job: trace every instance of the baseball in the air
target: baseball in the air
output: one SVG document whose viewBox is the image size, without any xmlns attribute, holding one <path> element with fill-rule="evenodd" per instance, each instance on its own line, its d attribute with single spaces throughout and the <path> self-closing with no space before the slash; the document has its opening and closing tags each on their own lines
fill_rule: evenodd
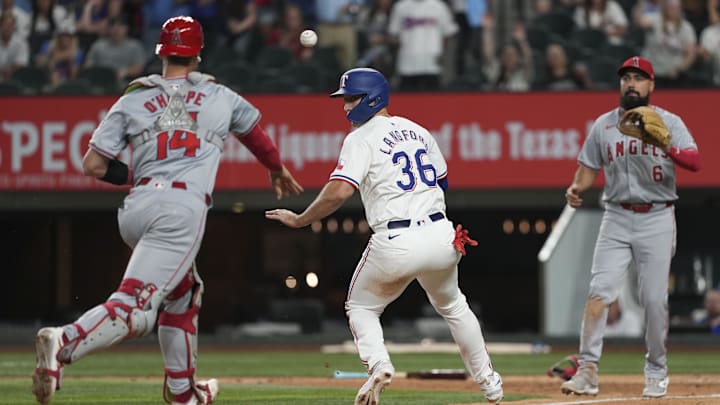
<svg viewBox="0 0 720 405">
<path fill-rule="evenodd" d="M 318 40 L 318 37 L 315 31 L 309 29 L 303 31 L 300 36 L 300 42 L 303 46 L 308 47 L 312 47 L 316 45 Z"/>
</svg>

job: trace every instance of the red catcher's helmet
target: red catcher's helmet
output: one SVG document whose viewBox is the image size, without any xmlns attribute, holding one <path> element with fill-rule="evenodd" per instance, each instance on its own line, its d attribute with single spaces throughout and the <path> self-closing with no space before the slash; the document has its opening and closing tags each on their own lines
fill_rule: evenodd
<svg viewBox="0 0 720 405">
<path fill-rule="evenodd" d="M 159 40 L 156 46 L 155 53 L 161 56 L 173 56 L 188 57 L 197 56 L 200 52 L 204 45 L 204 38 L 202 26 L 194 19 L 188 16 L 179 16 L 170 18 L 163 24 Z"/>
</svg>

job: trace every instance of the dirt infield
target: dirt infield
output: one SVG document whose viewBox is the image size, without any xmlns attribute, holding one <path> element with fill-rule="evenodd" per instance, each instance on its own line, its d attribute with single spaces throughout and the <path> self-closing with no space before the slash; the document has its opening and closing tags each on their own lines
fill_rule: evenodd
<svg viewBox="0 0 720 405">
<path fill-rule="evenodd" d="M 644 383 L 642 375 L 602 375 L 600 379 L 600 393 L 596 396 L 568 396 L 560 393 L 561 380 L 542 376 L 503 376 L 505 394 L 519 394 L 540 395 L 545 398 L 519 401 L 503 402 L 521 405 L 532 404 L 551 404 L 556 405 L 567 404 L 606 404 L 615 405 L 619 404 L 666 405 L 705 405 L 720 404 L 720 382 L 717 375 L 671 375 L 667 398 L 650 400 L 640 398 Z M 266 384 L 358 388 L 363 380 L 353 379 L 312 378 L 293 377 L 291 378 L 247 378 L 225 379 L 229 382 L 248 384 Z M 462 391 L 478 392 L 481 400 L 481 394 L 476 384 L 470 380 L 425 380 L 401 378 L 395 377 L 389 388 L 421 390 Z M 486 402 L 478 402 L 477 405 L 486 405 Z"/>
</svg>

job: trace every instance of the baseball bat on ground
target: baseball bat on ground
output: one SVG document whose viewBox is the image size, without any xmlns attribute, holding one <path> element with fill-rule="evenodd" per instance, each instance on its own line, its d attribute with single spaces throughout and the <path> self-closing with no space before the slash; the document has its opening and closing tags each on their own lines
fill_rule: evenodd
<svg viewBox="0 0 720 405">
<path fill-rule="evenodd" d="M 462 369 L 433 369 L 429 370 L 407 372 L 407 378 L 424 379 L 453 379 L 462 380 L 466 379 L 468 375 L 466 371 Z"/>
<path fill-rule="evenodd" d="M 403 378 L 424 379 L 451 379 L 464 380 L 469 376 L 466 371 L 462 369 L 433 369 L 429 370 L 406 372 L 395 371 L 395 377 Z M 368 374 L 364 372 L 335 370 L 332 376 L 336 379 L 363 379 L 368 378 Z"/>
<path fill-rule="evenodd" d="M 334 378 L 337 379 L 363 379 L 368 378 L 368 373 L 366 372 L 343 371 L 339 370 L 335 370 L 334 373 Z"/>
</svg>

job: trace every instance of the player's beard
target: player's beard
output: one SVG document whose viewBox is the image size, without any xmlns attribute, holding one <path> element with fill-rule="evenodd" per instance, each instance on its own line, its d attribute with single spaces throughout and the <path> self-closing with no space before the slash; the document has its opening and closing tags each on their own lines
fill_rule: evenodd
<svg viewBox="0 0 720 405">
<path fill-rule="evenodd" d="M 636 107 L 645 106 L 649 105 L 649 101 L 650 93 L 644 97 L 640 97 L 638 93 L 634 93 L 630 94 L 626 93 L 620 97 L 620 105 L 624 110 L 628 110 Z"/>
</svg>

